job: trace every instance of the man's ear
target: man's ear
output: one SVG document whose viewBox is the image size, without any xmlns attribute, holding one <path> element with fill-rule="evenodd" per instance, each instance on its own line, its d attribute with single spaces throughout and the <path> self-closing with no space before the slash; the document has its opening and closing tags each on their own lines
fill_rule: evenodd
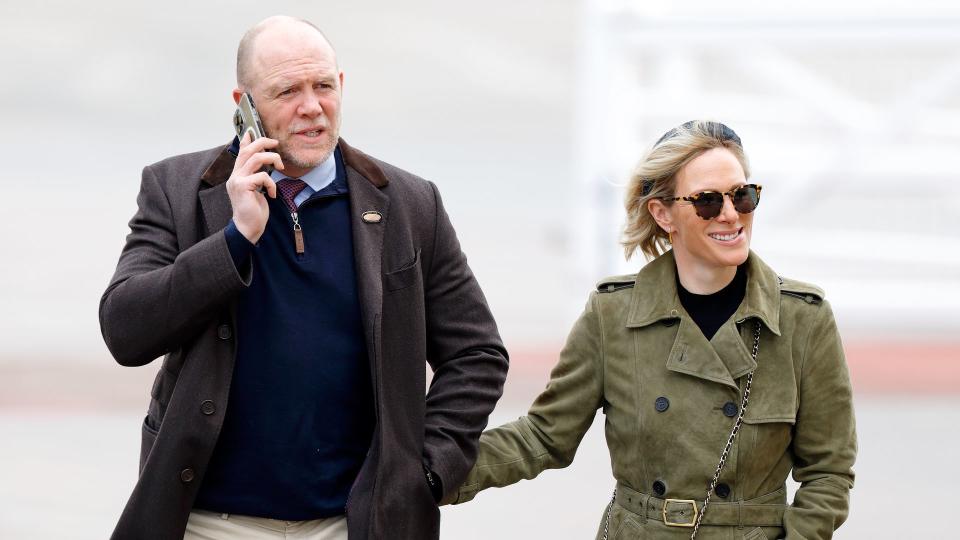
<svg viewBox="0 0 960 540">
<path fill-rule="evenodd" d="M 665 231 L 669 233 L 673 231 L 672 215 L 668 206 L 661 199 L 650 199 L 647 203 L 647 208 L 651 215 L 660 227 Z"/>
<path fill-rule="evenodd" d="M 243 93 L 239 88 L 235 88 L 232 93 L 233 98 L 236 104 L 239 104 L 240 99 Z"/>
</svg>

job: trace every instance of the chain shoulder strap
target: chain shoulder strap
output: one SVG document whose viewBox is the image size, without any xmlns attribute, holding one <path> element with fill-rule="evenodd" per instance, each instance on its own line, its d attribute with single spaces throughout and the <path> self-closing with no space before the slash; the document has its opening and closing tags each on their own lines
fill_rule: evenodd
<svg viewBox="0 0 960 540">
<path fill-rule="evenodd" d="M 617 491 L 615 487 L 613 494 L 609 503 L 606 510 L 606 514 L 604 522 L 603 533 L 602 540 L 608 540 L 609 525 L 612 508 L 615 501 Z"/>
<path fill-rule="evenodd" d="M 754 372 L 752 370 L 747 377 L 739 413 L 725 446 L 722 452 L 714 475 L 707 490 L 703 505 L 697 517 L 690 539 L 695 540 L 699 527 L 708 507 L 711 496 L 717 484 L 735 438 L 742 424 L 747 407 L 751 390 L 753 376 Z M 756 364 L 759 345 L 761 326 L 760 320 L 758 318 L 755 322 L 754 341 L 752 351 L 752 358 Z"/>
</svg>

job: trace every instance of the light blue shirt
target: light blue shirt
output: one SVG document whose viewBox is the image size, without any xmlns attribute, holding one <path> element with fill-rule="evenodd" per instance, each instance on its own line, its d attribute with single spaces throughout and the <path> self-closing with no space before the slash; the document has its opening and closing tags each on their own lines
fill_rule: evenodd
<svg viewBox="0 0 960 540">
<path fill-rule="evenodd" d="M 307 185 L 294 199 L 294 203 L 298 206 L 308 199 L 313 194 L 331 184 L 336 178 L 336 151 L 333 151 L 327 159 L 298 179 L 305 182 Z M 274 169 L 270 174 L 272 179 L 276 182 L 289 177 L 281 171 Z"/>
</svg>

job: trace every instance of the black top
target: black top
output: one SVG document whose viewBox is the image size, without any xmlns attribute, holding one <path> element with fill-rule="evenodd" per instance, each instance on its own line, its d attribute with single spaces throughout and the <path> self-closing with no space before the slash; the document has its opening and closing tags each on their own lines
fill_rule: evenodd
<svg viewBox="0 0 960 540">
<path fill-rule="evenodd" d="M 714 293 L 706 295 L 695 294 L 684 289 L 677 275 L 677 288 L 680 302 L 709 341 L 719 329 L 737 310 L 745 295 L 747 280 L 746 264 L 739 266 L 733 280 L 722 289 Z"/>
</svg>

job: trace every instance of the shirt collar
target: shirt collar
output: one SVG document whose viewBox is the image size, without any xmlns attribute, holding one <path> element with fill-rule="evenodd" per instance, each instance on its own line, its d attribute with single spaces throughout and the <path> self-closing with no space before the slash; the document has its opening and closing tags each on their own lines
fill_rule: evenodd
<svg viewBox="0 0 960 540">
<path fill-rule="evenodd" d="M 328 156 L 328 158 L 299 178 L 309 186 L 313 192 L 317 192 L 329 185 L 336 179 L 337 173 L 336 150 Z M 276 181 L 282 180 L 287 177 L 282 171 L 274 170 L 271 173 L 271 178 Z"/>
</svg>

